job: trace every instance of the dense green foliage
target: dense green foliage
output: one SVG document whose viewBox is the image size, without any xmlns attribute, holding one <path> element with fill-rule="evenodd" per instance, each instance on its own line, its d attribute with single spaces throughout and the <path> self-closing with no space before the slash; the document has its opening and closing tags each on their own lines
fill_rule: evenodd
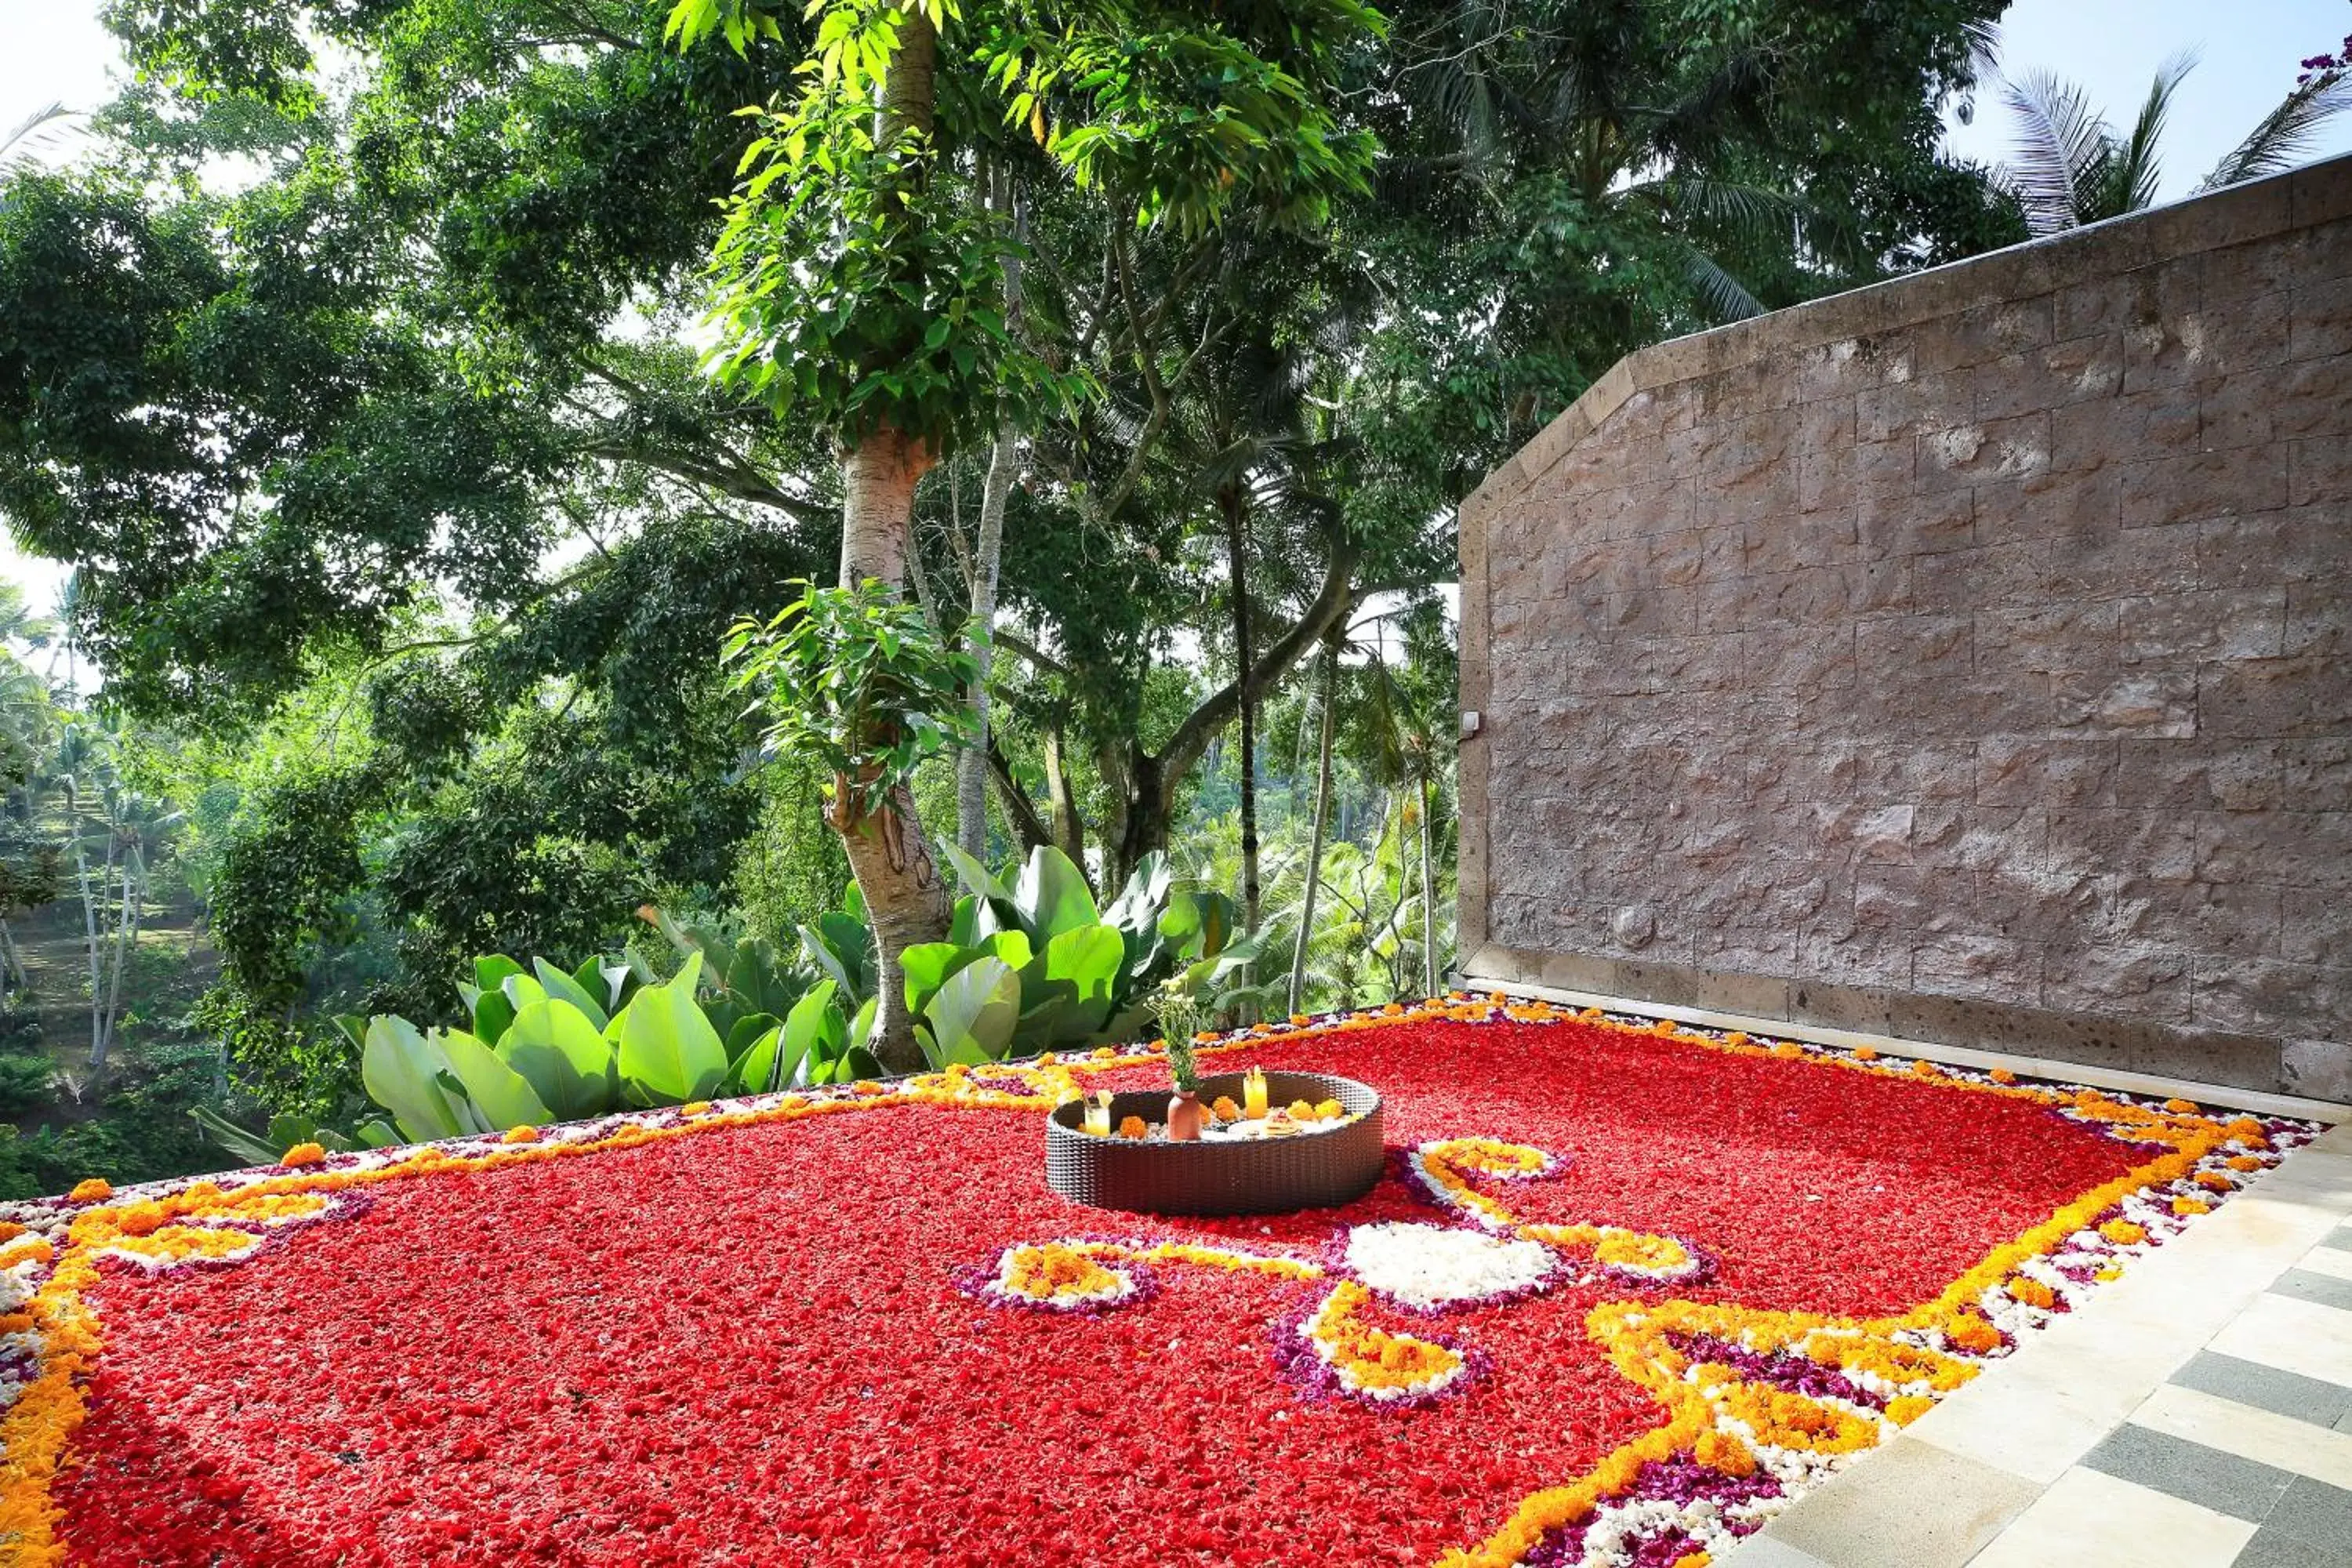
<svg viewBox="0 0 2352 1568">
<path fill-rule="evenodd" d="M 557 1111 L 482 1017 L 478 953 L 628 954 L 656 985 L 679 958 L 639 907 L 775 963 L 774 1037 L 821 984 L 796 1063 L 845 1061 L 865 1004 L 886 993 L 934 1060 L 1130 1032 L 1170 977 L 1225 1016 L 1303 1005 L 1384 1000 L 1433 984 L 1451 952 L 1453 657 L 1437 587 L 1452 576 L 1454 503 L 1620 356 L 1649 342 L 2021 237 L 2018 204 L 1937 153 L 1941 105 L 1971 81 L 1995 0 L 1822 6 L 1796 0 L 1400 0 L 1376 15 L 1352 0 L 880 5 L 879 0 L 373 0 L 367 5 L 112 0 L 106 14 L 137 75 L 64 173 L 14 172 L 0 203 L 0 511 L 29 547 L 77 567 L 64 636 L 139 740 L 123 777 L 184 819 L 153 858 L 221 960 L 193 1025 L 252 1112 L 349 1129 L 364 1108 L 365 1050 L 338 1016 L 468 1019 L 462 1034 Z M 933 828 L 956 814 L 950 753 L 977 731 L 959 694 L 989 687 L 987 858 L 1025 868 L 1007 879 L 940 854 L 939 930 L 906 941 L 892 912 L 832 907 L 865 844 L 837 837 L 845 796 Z M 874 564 L 831 591 L 850 502 L 887 434 L 913 511 Z M 1023 903 L 1055 888 L 1093 912 L 1066 930 Z M 451 1034 L 415 1029 L 383 1047 L 415 1066 Z M 512 1089 L 461 1043 L 440 1072 Z M 698 946 L 707 1014 L 733 963 Z M 747 1070 L 733 1021 L 711 1024 L 736 1084 Z M 1128 901 L 1166 879 L 1147 922 Z"/>
</svg>

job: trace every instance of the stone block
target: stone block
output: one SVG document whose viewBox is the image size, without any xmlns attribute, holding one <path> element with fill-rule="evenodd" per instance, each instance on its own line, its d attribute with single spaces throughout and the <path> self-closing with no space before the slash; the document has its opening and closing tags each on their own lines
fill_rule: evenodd
<svg viewBox="0 0 2352 1568">
<path fill-rule="evenodd" d="M 1915 483 L 1923 492 L 2046 471 L 2051 466 L 2053 425 L 2048 412 L 2037 411 L 2007 418 L 1973 421 L 1917 436 Z"/>
<path fill-rule="evenodd" d="M 2121 752 L 2118 743 L 2110 740 L 1994 734 L 1986 736 L 1975 749 L 1974 802 L 1991 806 L 2100 807 L 2116 805 Z"/>
<path fill-rule="evenodd" d="M 2122 335 L 2117 331 L 2105 331 L 2049 344 L 1986 363 L 1974 370 L 1976 419 L 1992 420 L 2058 407 L 2093 398 L 2110 398 L 2120 393 L 2123 371 Z"/>
<path fill-rule="evenodd" d="M 2287 293 L 2289 319 L 2287 357 L 2295 360 L 2329 359 L 2352 354 L 2352 274 L 2329 278 L 2296 277 Z"/>
<path fill-rule="evenodd" d="M 2288 454 L 2275 444 L 2129 460 L 2123 464 L 2119 518 L 2124 528 L 2132 529 L 2272 510 L 2288 504 Z"/>
<path fill-rule="evenodd" d="M 2176 740 L 2122 740 L 2114 803 L 2121 807 L 2173 811 L 2263 811 L 2283 804 L 2282 766 L 2276 748 L 2267 742 L 2255 744 L 2188 743 Z"/>
<path fill-rule="evenodd" d="M 2182 813 L 2119 807 L 2107 810 L 2049 812 L 2047 865 L 2052 874 L 2063 876 L 2136 875 L 2152 882 L 2187 882 L 2201 874 L 2197 818 Z"/>
<path fill-rule="evenodd" d="M 2092 400 L 2061 407 L 2052 412 L 2051 467 L 2057 471 L 2095 470 L 2114 463 L 2173 451 L 2195 450 L 2201 435 L 2198 398 L 2193 386 L 2184 384 L 2105 399 Z"/>
<path fill-rule="evenodd" d="M 2288 592 L 2283 585 L 2241 588 L 2200 590 L 2125 599 L 2117 603 L 2120 657 L 2125 664 L 2192 665 L 2201 660 L 2278 658 L 2284 650 Z"/>
<path fill-rule="evenodd" d="M 2340 809 L 2352 799 L 2352 737 L 2308 738 L 2284 742 L 2272 748 L 2279 765 L 2277 804 L 2289 809 L 2305 810 Z"/>
<path fill-rule="evenodd" d="M 2189 991 L 2190 960 L 2180 952 L 2158 947 L 2108 948 L 2093 946 L 2063 954 L 2046 952 L 2042 990 L 2042 1005 L 2061 1010 L 2138 1016 L 2176 1016 L 2184 1010 Z"/>
<path fill-rule="evenodd" d="M 2317 504 L 2352 502 L 2352 443 L 2334 436 L 2294 440 L 2288 447 L 2288 500 L 2295 507 L 2310 507 Z M 2351 535 L 2339 535 L 2339 547 L 2352 556 L 2352 546 L 2345 542 Z"/>
<path fill-rule="evenodd" d="M 2283 582 L 2340 583 L 2352 578 L 2352 531 L 2342 505 L 2321 505 L 2200 524 L 2196 547 L 2199 584 L 2208 588 L 2238 587 Z"/>
<path fill-rule="evenodd" d="M 1919 498 L 1903 492 L 1885 496 L 1856 495 L 1855 510 L 1857 546 L 1862 559 L 1874 560 L 1934 553 L 1966 548 L 1977 542 L 1974 518 L 1974 491 L 1955 489 Z"/>
<path fill-rule="evenodd" d="M 2211 662 L 2200 667 L 2197 699 L 2198 733 L 2217 739 L 2321 738 L 2342 734 L 2352 728 L 2352 685 L 2340 663 L 2329 657 L 2306 652 L 2273 659 L 2242 659 Z"/>
<path fill-rule="evenodd" d="M 1858 390 L 1853 396 L 1857 440 L 1867 444 L 1902 439 L 1968 423 L 1976 416 L 1976 379 L 1973 372 L 1964 370 Z"/>
<path fill-rule="evenodd" d="M 2251 883 L 2346 895 L 2352 894 L 2352 802 L 2342 809 L 2321 811 L 2275 811 L 2194 814 L 2193 875 L 2206 884 Z"/>
<path fill-rule="evenodd" d="M 1989 540 L 1990 530 L 1979 529 L 1979 542 L 1965 548 L 1915 558 L 1912 596 L 1924 612 L 1958 613 L 1986 607 L 2036 605 L 2047 600 L 2052 552 L 2050 542 L 2042 540 Z"/>
<path fill-rule="evenodd" d="M 1978 542 L 1987 543 L 2017 542 L 2067 533 L 2097 533 L 2120 527 L 2123 473 L 2117 466 L 2088 470 L 2057 470 L 1976 485 L 1972 489 Z"/>
<path fill-rule="evenodd" d="M 2288 1036 L 2301 1033 L 2307 1021 L 2325 1021 L 2336 1027 L 2352 1026 L 2352 971 L 2266 960 L 2199 954 L 2193 968 L 2192 1021 L 2204 1027 L 2251 1035 Z"/>
<path fill-rule="evenodd" d="M 2155 669 L 2126 671 L 2060 671 L 2052 676 L 2053 722 L 2059 732 L 2068 736 L 2188 737 L 2197 733 L 2200 684 L 2193 669 Z"/>
<path fill-rule="evenodd" d="M 2025 299 L 2003 300 L 1965 309 L 1955 314 L 1925 321 L 1911 332 L 1914 373 L 1922 379 L 1950 370 L 1979 365 L 2053 342 L 2054 299 L 2047 294 Z"/>
<path fill-rule="evenodd" d="M 2125 332 L 2125 392 L 2132 393 L 2202 380 L 2224 372 L 2281 363 L 2290 358 L 2288 300 L 2282 294 L 2271 294 L 2233 301 L 2221 308 L 2165 316 L 2130 327 Z M 2193 258 L 2168 266 L 2194 265 Z"/>
<path fill-rule="evenodd" d="M 1915 989 L 1933 995 L 1973 997 L 1989 1001 L 2040 1005 L 2042 956 L 2038 947 L 1981 933 L 1929 934 L 1914 946 L 1912 983 Z"/>
<path fill-rule="evenodd" d="M 2047 542 L 2047 571 L 2041 586 L 2051 598 L 2062 600 L 2105 599 L 2189 592 L 2200 586 L 2217 586 L 2206 570 L 2207 528 L 2233 526 L 2186 522 L 2113 531 L 2098 529 L 2053 535 Z"/>
<path fill-rule="evenodd" d="M 2285 1092 L 2338 1104 L 2352 1103 L 2352 1045 L 2333 1039 L 2300 1038 L 2284 1040 L 2282 1048 L 2282 1087 Z"/>
</svg>

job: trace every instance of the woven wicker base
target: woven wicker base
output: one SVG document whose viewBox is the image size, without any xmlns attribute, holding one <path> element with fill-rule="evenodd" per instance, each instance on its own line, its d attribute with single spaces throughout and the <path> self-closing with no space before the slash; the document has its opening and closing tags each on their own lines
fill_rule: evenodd
<svg viewBox="0 0 2352 1568">
<path fill-rule="evenodd" d="M 1132 1212 L 1192 1215 L 1261 1214 L 1346 1205 L 1363 1195 L 1378 1182 L 1384 1166 L 1381 1100 L 1375 1090 L 1353 1080 L 1323 1075 L 1271 1071 L 1265 1073 L 1272 1105 L 1336 1100 L 1358 1120 L 1333 1130 L 1265 1140 L 1185 1142 L 1092 1137 L 1079 1131 L 1084 1104 L 1075 1101 L 1060 1106 L 1047 1118 L 1046 1181 L 1057 1194 L 1086 1205 Z M 1154 1123 L 1165 1121 L 1169 1089 L 1118 1093 L 1110 1107 L 1113 1125 L 1130 1114 Z M 1198 1098 L 1207 1106 L 1222 1096 L 1243 1100 L 1243 1076 L 1229 1074 L 1202 1079 Z"/>
</svg>

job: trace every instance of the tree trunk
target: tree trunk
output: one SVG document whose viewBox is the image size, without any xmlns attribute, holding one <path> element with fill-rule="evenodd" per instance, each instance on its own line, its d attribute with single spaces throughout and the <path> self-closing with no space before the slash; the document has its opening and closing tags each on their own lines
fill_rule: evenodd
<svg viewBox="0 0 2352 1568">
<path fill-rule="evenodd" d="M 1318 752 L 1318 773 L 1309 851 L 1307 861 L 1299 925 L 1288 989 L 1287 1008 L 1294 1015 L 1301 1011 L 1308 952 L 1312 934 L 1319 883 L 1320 858 L 1325 845 L 1331 785 L 1331 765 L 1335 730 L 1336 689 L 1339 643 L 1335 636 L 1327 641 Z"/>
<path fill-rule="evenodd" d="M 958 756 L 958 837 L 961 847 L 976 860 L 986 860 L 988 763 L 986 747 L 991 713 L 988 688 L 1006 503 L 1018 468 L 1018 438 L 1010 418 L 1000 418 L 983 485 L 971 589 L 971 610 L 965 631 L 966 642 L 982 664 L 968 691 L 974 720 L 977 739 Z"/>
<path fill-rule="evenodd" d="M 144 891 L 134 883 L 134 862 L 142 858 L 136 850 L 121 863 L 121 907 L 118 921 L 107 1001 L 103 1016 L 100 1049 L 91 1062 L 93 1068 L 102 1068 L 107 1049 L 111 1046 L 121 1012 L 123 978 L 136 939 Z"/>
<path fill-rule="evenodd" d="M 904 1005 L 899 954 L 909 945 L 945 939 L 952 901 L 923 833 L 910 792 L 899 787 L 877 812 L 862 816 L 847 813 L 845 782 L 833 816 L 869 915 L 876 944 L 877 1004 L 872 1048 L 887 1070 L 916 1071 L 926 1064 Z M 920 443 L 887 426 L 865 438 L 841 458 L 845 492 L 841 582 L 846 588 L 872 579 L 897 590 L 905 584 L 915 487 L 931 459 Z"/>
<path fill-rule="evenodd" d="M 988 684 L 997 603 L 1004 514 L 1019 466 L 1019 439 L 1011 417 L 1000 407 L 997 428 L 984 480 L 977 536 L 973 551 L 967 639 L 981 660 L 981 669 L 970 690 L 977 738 L 958 758 L 959 843 L 976 861 L 986 859 L 989 701 Z M 1018 240 L 1023 226 L 1008 170 L 1000 167 L 991 172 L 991 200 Z M 1003 262 L 1005 318 L 1009 333 L 1020 333 L 1023 300 L 1020 264 L 1017 251 Z"/>
<path fill-rule="evenodd" d="M 90 1065 L 94 1068 L 103 1066 L 104 1046 L 100 1017 L 102 1003 L 102 980 L 99 929 L 95 899 L 90 886 L 87 858 L 78 839 L 76 845 L 78 884 L 84 910 L 90 990 L 91 1028 Z"/>
<path fill-rule="evenodd" d="M 1062 725 L 1058 720 L 1045 729 L 1045 768 L 1054 842 L 1080 871 L 1086 875 L 1086 852 L 1084 829 L 1067 770 Z"/>
<path fill-rule="evenodd" d="M 1421 758 L 1420 780 L 1422 806 L 1420 852 L 1423 902 L 1424 995 L 1435 996 L 1439 991 L 1434 941 L 1433 884 L 1432 846 L 1432 792 L 1427 753 Z"/>
<path fill-rule="evenodd" d="M 1226 521 L 1236 654 L 1236 682 L 1240 690 L 1239 728 L 1241 877 L 1245 934 L 1255 934 L 1259 924 L 1261 898 L 1255 786 L 1255 700 L 1251 682 L 1250 607 L 1246 572 L 1246 496 L 1238 484 L 1227 485 L 1220 497 Z"/>
</svg>

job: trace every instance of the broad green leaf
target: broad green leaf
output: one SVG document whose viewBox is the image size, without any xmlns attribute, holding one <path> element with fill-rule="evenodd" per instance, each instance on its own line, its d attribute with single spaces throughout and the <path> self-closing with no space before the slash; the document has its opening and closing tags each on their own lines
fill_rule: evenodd
<svg viewBox="0 0 2352 1568">
<path fill-rule="evenodd" d="M 355 1131 L 357 1140 L 361 1145 L 373 1149 L 393 1147 L 401 1141 L 395 1129 L 380 1120 L 372 1120 L 360 1125 Z"/>
<path fill-rule="evenodd" d="M 485 992 L 497 992 L 509 975 L 524 973 L 522 965 L 503 954 L 478 956 L 475 962 L 475 982 L 478 989 Z"/>
<path fill-rule="evenodd" d="M 1043 844 L 1034 847 L 1015 886 L 1013 902 L 1025 930 L 1035 943 L 1044 943 L 1067 931 L 1100 923 L 1099 913 L 1083 875 L 1059 848 Z"/>
<path fill-rule="evenodd" d="M 936 1054 L 935 1067 L 961 1062 L 977 1065 L 1003 1058 L 1019 1020 L 1021 997 L 1019 974 L 999 959 L 982 958 L 951 974 L 931 999 L 921 1017 Z"/>
<path fill-rule="evenodd" d="M 495 1131 L 521 1126 L 542 1126 L 555 1118 L 525 1079 L 477 1037 L 464 1031 L 444 1031 L 436 1043 L 473 1103 Z"/>
<path fill-rule="evenodd" d="M 440 1082 L 439 1075 L 449 1065 L 439 1048 L 405 1020 L 393 1016 L 379 1016 L 370 1022 L 362 1052 L 362 1084 L 373 1100 L 393 1114 L 409 1141 L 427 1142 L 457 1136 L 472 1129 Z"/>
<path fill-rule="evenodd" d="M 600 979 L 593 992 L 582 984 L 575 975 L 564 973 L 543 959 L 534 958 L 533 968 L 545 998 L 567 1001 L 579 1010 L 600 1031 L 609 1020 L 609 1011 L 599 998 L 604 990 Z"/>
<path fill-rule="evenodd" d="M 278 1162 L 287 1147 L 236 1124 L 208 1106 L 196 1106 L 188 1113 L 205 1131 L 215 1143 L 248 1165 L 270 1165 Z"/>
<path fill-rule="evenodd" d="M 968 893 L 983 900 L 1001 901 L 1008 906 L 1016 903 L 1013 893 L 979 861 L 954 843 L 943 843 L 940 847 L 949 858 Z"/>
<path fill-rule="evenodd" d="M 829 1070 L 846 1050 L 848 1026 L 835 1001 L 836 991 L 833 982 L 822 981 L 796 1003 L 787 1016 L 778 1051 L 777 1077 L 779 1081 L 820 1082 L 819 1070 Z"/>
<path fill-rule="evenodd" d="M 771 1020 L 769 1026 L 760 1032 L 731 1059 L 728 1078 L 731 1091 L 745 1094 L 766 1093 L 773 1085 L 777 1068 L 779 1047 L 783 1033 L 782 1026 Z M 755 1015 L 758 1019 L 767 1019 L 769 1015 Z"/>
<path fill-rule="evenodd" d="M 556 1121 L 573 1121 L 602 1114 L 612 1109 L 618 1094 L 616 1052 L 591 1015 L 569 1001 L 551 997 L 521 1007 L 496 1048 L 498 1056 L 529 1082 Z"/>
<path fill-rule="evenodd" d="M 509 976 L 502 982 L 500 989 L 509 1007 L 518 1012 L 525 1005 L 547 999 L 548 994 L 539 982 L 527 974 L 520 973 Z M 486 1043 L 496 1044 L 495 1040 L 485 1037 Z"/>
<path fill-rule="evenodd" d="M 621 1026 L 619 1070 L 626 1098 L 639 1105 L 679 1104 L 709 1098 L 725 1079 L 730 1065 L 722 1041 L 694 998 L 701 976 L 702 958 L 697 952 L 667 984 L 643 988 L 617 1020 Z"/>
<path fill-rule="evenodd" d="M 501 983 L 480 990 L 470 1006 L 475 1037 L 483 1040 L 495 1043 L 510 1025 L 515 1012 L 515 1005 L 504 990 Z"/>
<path fill-rule="evenodd" d="M 961 946 L 951 942 L 914 944 L 901 951 L 899 957 L 907 1007 L 910 1015 L 919 1016 L 931 996 L 953 973 L 987 953 L 984 948 Z"/>
<path fill-rule="evenodd" d="M 1107 1013 L 1112 998 L 1112 986 L 1125 952 L 1125 940 L 1117 927 L 1097 924 L 1063 931 L 1046 943 L 1045 952 L 1046 978 L 1072 981 L 1082 1002 L 1100 1005 Z"/>
</svg>

